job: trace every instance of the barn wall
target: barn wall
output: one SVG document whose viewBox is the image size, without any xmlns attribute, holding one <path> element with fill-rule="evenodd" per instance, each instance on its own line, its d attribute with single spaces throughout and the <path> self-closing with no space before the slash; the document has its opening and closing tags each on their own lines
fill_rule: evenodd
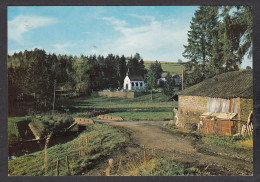
<svg viewBox="0 0 260 182">
<path fill-rule="evenodd" d="M 239 116 L 238 114 L 239 119 L 244 120 L 242 121 L 247 121 L 249 115 L 252 110 L 253 112 L 253 99 L 249 99 L 241 98 L 240 101 L 240 106 L 239 110 L 240 108 Z"/>
<path fill-rule="evenodd" d="M 101 96 L 112 97 L 127 98 L 135 98 L 136 96 L 135 97 L 135 92 L 121 92 L 105 91 L 102 91 L 98 92 L 98 95 Z"/>
<path fill-rule="evenodd" d="M 179 96 L 179 105 L 178 107 L 184 110 L 199 112 L 204 113 L 202 112 L 207 112 L 207 97 L 193 96 Z"/>
<path fill-rule="evenodd" d="M 191 127 L 199 122 L 199 118 L 202 113 L 207 112 L 207 97 L 193 96 L 181 96 L 179 95 L 178 105 L 178 109 L 179 123 L 178 121 L 180 127 L 187 127 L 187 128 Z"/>
</svg>

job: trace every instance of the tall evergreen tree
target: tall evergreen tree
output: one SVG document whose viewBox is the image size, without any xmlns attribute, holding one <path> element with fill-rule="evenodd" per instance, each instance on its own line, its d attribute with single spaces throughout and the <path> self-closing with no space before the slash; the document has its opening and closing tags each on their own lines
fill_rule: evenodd
<svg viewBox="0 0 260 182">
<path fill-rule="evenodd" d="M 217 64 L 218 60 L 220 45 L 218 41 L 218 24 L 219 26 L 218 17 L 218 7 L 214 6 L 201 6 L 195 13 L 193 18 L 191 22 L 190 29 L 188 32 L 188 45 L 185 45 L 185 50 L 182 55 L 190 61 L 185 65 L 186 74 L 185 72 L 185 83 L 188 85 L 197 83 L 204 79 L 215 75 L 215 73 L 218 68 Z M 189 73 L 188 75 L 187 70 Z"/>
</svg>

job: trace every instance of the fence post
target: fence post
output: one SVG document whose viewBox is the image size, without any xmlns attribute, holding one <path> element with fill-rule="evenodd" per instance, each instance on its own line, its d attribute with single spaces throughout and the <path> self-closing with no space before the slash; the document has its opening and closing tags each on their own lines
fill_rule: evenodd
<svg viewBox="0 0 260 182">
<path fill-rule="evenodd" d="M 88 144 L 89 140 L 87 135 L 86 144 L 87 148 L 88 146 Z"/>
<path fill-rule="evenodd" d="M 50 139 L 52 135 L 52 131 L 49 135 L 48 133 L 45 144 L 45 157 L 44 162 L 45 172 L 45 176 L 47 176 L 47 160 L 48 162 L 47 157 L 47 150 Z"/>
<path fill-rule="evenodd" d="M 145 144 L 143 145 L 144 155 L 144 161 L 146 164 L 146 155 Z"/>
<path fill-rule="evenodd" d="M 101 137 L 100 142 L 100 146 L 102 146 L 103 140 Z"/>
<path fill-rule="evenodd" d="M 66 156 L 66 163 L 67 173 L 69 171 L 69 167 L 68 156 Z"/>
<path fill-rule="evenodd" d="M 57 157 L 56 170 L 56 176 L 59 176 L 59 159 Z"/>
</svg>

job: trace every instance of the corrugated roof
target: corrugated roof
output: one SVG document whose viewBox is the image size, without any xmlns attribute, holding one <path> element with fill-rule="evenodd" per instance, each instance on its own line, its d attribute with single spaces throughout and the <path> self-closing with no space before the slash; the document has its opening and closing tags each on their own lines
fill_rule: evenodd
<svg viewBox="0 0 260 182">
<path fill-rule="evenodd" d="M 144 81 L 143 77 L 139 75 L 128 75 L 129 79 L 132 81 Z"/>
<path fill-rule="evenodd" d="M 236 97 L 249 98 L 253 98 L 253 70 L 245 70 L 241 71 L 236 71 L 224 73 L 216 76 L 210 79 L 205 80 L 195 85 L 188 88 L 177 94 L 177 95 L 196 96 L 202 96 L 220 98 L 232 98 Z"/>
</svg>

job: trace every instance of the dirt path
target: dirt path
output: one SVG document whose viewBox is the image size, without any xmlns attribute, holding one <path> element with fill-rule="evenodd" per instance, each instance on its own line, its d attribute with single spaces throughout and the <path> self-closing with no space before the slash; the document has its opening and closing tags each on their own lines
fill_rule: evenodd
<svg viewBox="0 0 260 182">
<path fill-rule="evenodd" d="M 247 162 L 242 160 L 231 158 L 225 155 L 221 155 L 217 153 L 213 154 L 200 149 L 200 146 L 196 146 L 192 141 L 180 136 L 174 135 L 167 131 L 163 130 L 161 126 L 168 122 L 162 121 L 140 121 L 136 122 L 132 121 L 116 122 L 112 122 L 106 121 L 105 123 L 117 128 L 123 132 L 127 132 L 129 134 L 131 142 L 125 151 L 118 151 L 111 157 L 118 161 L 119 157 L 122 153 L 130 155 L 134 153 L 142 151 L 142 146 L 145 145 L 147 150 L 153 150 L 158 157 L 168 158 L 174 155 L 175 159 L 191 166 L 195 166 L 213 175 L 249 175 L 252 171 L 252 162 Z M 98 168 L 96 172 L 95 170 L 91 175 L 97 175 Z M 105 167 L 99 166 L 100 169 Z M 212 146 L 208 146 L 209 148 Z M 106 169 L 102 169 L 103 171 Z"/>
</svg>

